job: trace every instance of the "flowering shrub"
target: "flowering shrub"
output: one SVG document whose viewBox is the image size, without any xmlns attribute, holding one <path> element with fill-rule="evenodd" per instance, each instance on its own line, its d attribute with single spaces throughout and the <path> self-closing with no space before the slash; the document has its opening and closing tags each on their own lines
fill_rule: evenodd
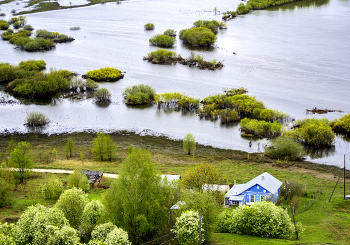
<svg viewBox="0 0 350 245">
<path fill-rule="evenodd" d="M 90 245 L 100 245 L 104 244 L 109 245 L 131 245 L 131 242 L 129 242 L 127 232 L 122 229 L 117 227 L 111 223 L 109 223 L 111 222 L 96 226 L 92 233 L 92 240 L 87 244 Z"/>
<path fill-rule="evenodd" d="M 92 231 L 91 235 L 93 240 L 97 240 L 104 241 L 109 233 L 116 228 L 116 226 L 109 222 L 107 223 L 96 226 L 94 230 Z"/>
<path fill-rule="evenodd" d="M 180 245 L 187 245 L 198 244 L 199 242 L 199 233 L 198 235 L 199 227 L 198 228 L 199 220 L 199 216 L 198 212 L 194 211 L 187 211 L 183 213 L 182 212 L 181 216 L 176 219 L 175 227 L 176 228 L 172 230 L 176 235 L 177 240 Z M 203 233 L 205 229 L 201 228 L 201 232 Z M 204 242 L 204 237 L 202 237 L 202 242 Z"/>
<path fill-rule="evenodd" d="M 131 242 L 129 242 L 127 232 L 120 228 L 116 227 L 108 234 L 105 240 L 106 245 L 131 245 Z"/>
<path fill-rule="evenodd" d="M 95 81 L 116 81 L 124 77 L 120 70 L 116 69 L 117 68 L 105 67 L 107 68 L 102 68 L 97 70 L 89 71 L 88 70 L 87 74 L 83 75 L 84 78 L 89 78 Z"/>
<path fill-rule="evenodd" d="M 245 234 L 263 237 L 278 238 L 286 238 L 291 237 L 294 233 L 294 226 L 287 212 L 280 207 L 278 207 L 271 202 L 262 201 L 256 202 L 250 206 L 240 206 L 235 210 L 222 212 L 219 218 L 218 227 L 218 231 L 232 233 Z M 298 228 L 302 231 L 301 223 Z"/>
<path fill-rule="evenodd" d="M 68 180 L 68 188 L 72 188 L 74 187 L 82 189 L 85 192 L 87 192 L 90 188 L 89 182 L 87 176 L 82 174 L 78 169 L 71 174 L 69 175 Z"/>
</svg>

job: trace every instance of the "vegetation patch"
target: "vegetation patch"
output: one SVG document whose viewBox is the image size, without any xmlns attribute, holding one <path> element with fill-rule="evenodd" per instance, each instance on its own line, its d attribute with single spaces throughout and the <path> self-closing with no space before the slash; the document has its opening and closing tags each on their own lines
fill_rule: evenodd
<svg viewBox="0 0 350 245">
<path fill-rule="evenodd" d="M 89 71 L 86 74 L 82 75 L 83 78 L 88 79 L 88 78 L 98 82 L 107 81 L 116 81 L 124 77 L 124 76 L 119 69 L 108 67 L 104 68 L 101 68 L 97 70 Z"/>
<path fill-rule="evenodd" d="M 27 115 L 26 121 L 25 125 L 26 124 L 27 126 L 36 127 L 44 126 L 49 123 L 49 118 L 44 114 L 40 112 L 31 112 Z"/>
<path fill-rule="evenodd" d="M 291 160 L 298 160 L 302 159 L 305 155 L 305 152 L 304 152 L 301 144 L 297 142 L 293 139 L 289 137 L 283 136 L 282 136 L 271 140 L 268 145 L 265 149 L 265 155 L 269 157 L 274 159 Z"/>
<path fill-rule="evenodd" d="M 135 85 L 131 87 L 127 87 L 123 93 L 124 99 L 125 97 L 125 102 L 126 104 L 135 105 L 147 104 L 152 102 L 153 101 L 156 94 L 156 90 L 148 85 L 141 84 L 139 85 Z"/>
<path fill-rule="evenodd" d="M 199 105 L 200 99 L 193 98 L 188 96 L 183 93 L 173 92 L 175 93 L 168 93 L 158 94 L 155 96 L 155 100 L 158 107 L 158 109 L 168 109 L 166 108 L 172 109 L 186 111 L 194 111 L 198 109 Z"/>
<path fill-rule="evenodd" d="M 180 38 L 183 42 L 188 44 L 191 46 L 210 46 L 214 44 L 216 42 L 217 38 L 213 32 L 209 29 L 205 27 L 193 27 L 195 28 L 186 29 L 182 29 L 179 34 Z"/>
<path fill-rule="evenodd" d="M 144 60 L 147 60 L 153 63 L 154 64 L 169 64 L 178 62 L 182 60 L 184 60 L 183 59 L 180 54 L 175 53 L 177 52 L 170 51 L 163 49 L 157 49 L 159 50 L 148 53 L 147 57 L 143 57 Z"/>
<path fill-rule="evenodd" d="M 350 136 L 350 114 L 346 114 L 348 115 L 344 115 L 342 118 L 338 119 L 335 119 L 330 122 L 330 125 L 334 132 Z"/>
<path fill-rule="evenodd" d="M 261 121 L 254 119 L 245 118 L 241 120 L 240 126 L 240 130 L 244 132 L 246 136 L 251 134 L 258 137 L 262 138 L 266 137 L 267 138 L 271 138 L 282 135 L 283 126 L 278 122 L 271 122 Z"/>
<path fill-rule="evenodd" d="M 173 37 L 176 37 L 176 31 L 172 29 L 167 29 L 166 32 L 165 30 L 163 34 L 166 35 Z"/>
<path fill-rule="evenodd" d="M 154 28 L 155 28 L 153 23 L 148 23 L 144 25 L 145 30 L 154 30 Z"/>
<path fill-rule="evenodd" d="M 150 38 L 149 41 L 152 45 L 163 47 L 171 47 L 173 46 L 175 41 L 175 37 L 174 37 L 167 35 L 162 34 L 158 34 Z"/>
<path fill-rule="evenodd" d="M 110 97 L 111 99 L 111 95 L 109 91 L 107 91 L 109 90 L 105 88 L 101 88 L 99 89 L 95 92 L 93 96 L 97 104 L 109 104 L 111 102 Z"/>
</svg>

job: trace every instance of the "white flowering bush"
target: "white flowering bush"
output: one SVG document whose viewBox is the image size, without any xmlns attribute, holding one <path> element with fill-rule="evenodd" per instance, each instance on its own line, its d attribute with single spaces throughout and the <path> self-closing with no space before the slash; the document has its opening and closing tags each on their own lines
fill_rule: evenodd
<svg viewBox="0 0 350 245">
<path fill-rule="evenodd" d="M 17 223 L 16 228 L 17 232 L 16 239 L 17 244 L 46 244 L 47 238 L 48 238 L 46 230 L 47 226 L 55 226 L 59 229 L 65 226 L 69 225 L 68 220 L 64 216 L 63 212 L 56 208 L 47 208 L 43 206 L 38 204 L 39 205 L 29 207 L 22 215 L 20 219 Z"/>
<path fill-rule="evenodd" d="M 256 202 L 250 206 L 239 206 L 236 210 L 228 211 L 226 213 L 219 216 L 219 224 L 223 225 L 226 224 L 227 226 L 226 230 L 221 232 L 226 232 L 251 235 L 263 237 L 280 238 L 287 238 L 291 237 L 294 233 L 294 226 L 288 214 L 285 210 L 280 207 L 278 207 L 271 202 L 262 201 Z M 222 219 L 227 219 L 227 221 L 223 221 Z"/>
<path fill-rule="evenodd" d="M 105 245 L 131 245 L 131 242 L 129 242 L 127 232 L 120 228 L 116 227 L 109 233 L 108 234 L 104 242 L 107 244 Z"/>
<path fill-rule="evenodd" d="M 15 224 L 13 223 L 7 224 L 9 223 L 3 223 L 5 224 L 0 224 L 0 233 L 4 234 L 3 235 L 12 237 L 16 237 L 17 233 L 17 230 Z"/>
<path fill-rule="evenodd" d="M 88 199 L 87 194 L 85 194 L 83 190 L 74 187 L 71 189 L 67 190 L 62 193 L 56 204 L 56 207 L 61 210 L 62 210 L 65 216 L 68 220 L 71 227 L 78 229 L 80 225 L 81 221 L 82 214 L 86 204 L 88 203 Z"/>
<path fill-rule="evenodd" d="M 91 234 L 92 240 L 89 241 L 88 245 L 105 245 L 103 244 L 110 245 L 129 245 L 132 243 L 128 241 L 128 236 L 127 232 L 109 222 L 108 223 L 102 224 L 95 227 Z"/>
<path fill-rule="evenodd" d="M 93 200 L 87 204 L 84 209 L 82 214 L 81 223 L 79 230 L 79 234 L 83 241 L 87 241 L 90 240 L 92 231 L 96 226 L 96 225 L 100 224 L 104 221 L 106 216 L 106 212 L 104 207 L 102 203 L 98 200 Z"/>
<path fill-rule="evenodd" d="M 177 242 L 181 245 L 187 245 L 198 244 L 199 242 L 199 213 L 195 211 L 186 211 L 182 213 L 180 217 L 176 218 L 175 229 L 172 230 L 176 235 Z M 203 235 L 204 230 L 202 227 L 201 231 Z M 202 235 L 202 242 L 204 242 L 204 238 Z M 202 223 L 203 225 L 203 220 Z"/>
<path fill-rule="evenodd" d="M 230 233 L 230 228 L 232 224 L 233 220 L 233 213 L 231 209 L 226 209 L 222 211 L 218 216 L 216 231 L 216 232 L 223 233 Z"/>
</svg>

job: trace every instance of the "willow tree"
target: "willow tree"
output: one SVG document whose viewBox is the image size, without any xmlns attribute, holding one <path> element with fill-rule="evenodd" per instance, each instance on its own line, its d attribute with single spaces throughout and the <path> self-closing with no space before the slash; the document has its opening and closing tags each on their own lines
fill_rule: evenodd
<svg viewBox="0 0 350 245">
<path fill-rule="evenodd" d="M 10 162 L 13 167 L 17 169 L 14 173 L 15 173 L 15 177 L 19 179 L 20 183 L 23 183 L 24 179 L 29 176 L 30 172 L 33 167 L 32 153 L 31 148 L 31 144 L 28 142 L 22 141 L 17 144 L 16 148 L 13 149 L 10 154 L 11 157 Z"/>
<path fill-rule="evenodd" d="M 129 153 L 127 157 L 123 162 L 119 177 L 113 182 L 110 188 L 103 197 L 103 202 L 110 218 L 114 224 L 128 232 L 130 239 L 134 244 L 139 244 L 154 239 L 157 234 L 161 234 L 167 228 L 168 218 L 167 212 L 174 203 L 173 187 L 166 179 L 162 179 L 161 175 L 157 173 L 152 162 L 151 156 L 149 151 L 137 148 L 129 148 Z"/>
<path fill-rule="evenodd" d="M 185 152 L 189 154 L 193 153 L 196 149 L 196 144 L 194 135 L 190 133 L 189 133 L 184 137 L 183 142 L 183 148 Z"/>
</svg>

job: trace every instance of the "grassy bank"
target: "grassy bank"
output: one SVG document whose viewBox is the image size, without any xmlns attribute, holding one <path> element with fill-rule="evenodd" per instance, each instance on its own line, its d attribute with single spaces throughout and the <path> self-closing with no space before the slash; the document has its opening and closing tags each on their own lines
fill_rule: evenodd
<svg viewBox="0 0 350 245">
<path fill-rule="evenodd" d="M 209 163 L 215 166 L 228 177 L 228 184 L 233 184 L 235 179 L 238 184 L 245 183 L 249 180 L 266 171 L 282 181 L 295 181 L 302 185 L 305 193 L 300 199 L 300 207 L 296 211 L 296 221 L 302 223 L 306 229 L 300 241 L 294 241 L 275 239 L 269 239 L 233 234 L 215 234 L 213 244 L 323 244 L 329 242 L 333 244 L 347 244 L 350 237 L 350 200 L 342 201 L 343 189 L 342 177 L 336 189 L 331 202 L 328 201 L 340 173 L 342 174 L 341 170 L 335 167 L 305 162 L 282 162 L 269 159 L 262 154 L 250 154 L 240 151 L 220 149 L 202 145 L 197 145 L 197 149 L 194 155 L 185 154 L 182 148 L 182 141 L 171 140 L 165 137 L 145 136 L 140 136 L 130 132 L 115 132 L 110 135 L 117 144 L 117 157 L 111 161 L 98 161 L 91 153 L 91 142 L 97 134 L 91 133 L 78 133 L 54 135 L 28 134 L 2 135 L 0 139 L 0 158 L 5 161 L 9 153 L 5 151 L 10 138 L 18 141 L 29 141 L 33 147 L 33 154 L 35 159 L 34 168 L 43 168 L 78 169 L 101 170 L 112 173 L 118 173 L 122 162 L 126 157 L 127 149 L 130 145 L 145 148 L 151 151 L 152 157 L 157 169 L 165 174 L 182 174 L 185 170 L 194 165 L 203 162 Z M 31 193 L 34 186 L 39 186 L 50 178 L 50 174 L 35 174 L 26 184 L 17 185 L 13 193 L 15 201 L 11 207 L 0 209 L 0 220 L 5 221 L 15 221 L 25 209 L 35 201 L 50 206 L 54 205 L 54 201 L 37 200 Z M 75 150 L 72 158 L 66 159 L 64 148 L 69 136 L 75 141 Z M 91 199 L 99 199 L 105 189 L 91 189 L 88 194 Z M 346 182 L 347 194 L 350 194 L 350 172 L 346 171 Z M 46 156 L 50 156 L 55 147 L 57 151 L 57 158 L 47 160 Z M 57 175 L 66 183 L 67 175 Z M 84 162 L 79 158 L 82 151 L 85 157 Z M 112 181 L 106 179 L 106 185 Z M 288 206 L 284 200 L 284 207 Z"/>
</svg>

